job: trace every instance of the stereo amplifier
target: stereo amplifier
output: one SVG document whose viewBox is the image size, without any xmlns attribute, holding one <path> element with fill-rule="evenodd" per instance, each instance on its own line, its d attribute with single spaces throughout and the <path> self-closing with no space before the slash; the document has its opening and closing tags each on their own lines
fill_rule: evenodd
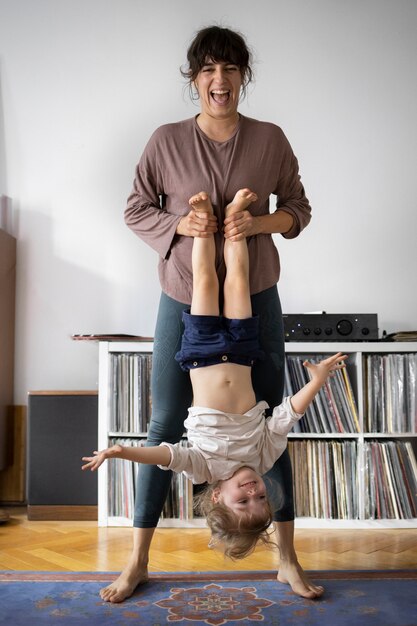
<svg viewBox="0 0 417 626">
<path fill-rule="evenodd" d="M 285 341 L 374 341 L 378 341 L 378 323 L 376 314 L 335 314 L 320 313 L 316 314 L 283 314 Z"/>
</svg>

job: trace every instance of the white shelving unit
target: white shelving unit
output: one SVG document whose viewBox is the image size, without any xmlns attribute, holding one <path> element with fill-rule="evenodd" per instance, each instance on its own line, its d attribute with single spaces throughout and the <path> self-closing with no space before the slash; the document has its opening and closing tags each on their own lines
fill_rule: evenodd
<svg viewBox="0 0 417 626">
<path fill-rule="evenodd" d="M 417 343 L 410 342 L 290 342 L 286 344 L 286 354 L 304 356 L 320 354 L 332 354 L 340 351 L 350 355 L 347 365 L 356 400 L 360 428 L 358 433 L 312 433 L 290 434 L 289 439 L 352 440 L 358 441 L 359 447 L 359 519 L 349 520 L 343 519 L 326 519 L 306 517 L 296 519 L 296 527 L 301 528 L 417 528 L 417 519 L 365 519 L 364 514 L 365 488 L 364 480 L 367 469 L 365 463 L 363 445 L 368 440 L 411 440 L 415 454 L 417 450 L 417 432 L 386 433 L 374 432 L 366 432 L 364 428 L 365 418 L 365 403 L 364 356 L 374 354 L 394 354 L 417 353 Z"/>
<path fill-rule="evenodd" d="M 417 519 L 364 519 L 364 507 L 365 493 L 364 474 L 366 468 L 363 456 L 363 444 L 368 440 L 404 440 L 411 441 L 415 454 L 417 450 L 417 432 L 387 433 L 365 432 L 363 427 L 365 402 L 364 393 L 364 356 L 369 354 L 410 353 L 417 353 L 417 342 L 288 342 L 286 346 L 286 354 L 306 356 L 318 354 L 330 354 L 341 351 L 349 355 L 348 369 L 357 404 L 360 429 L 358 433 L 336 433 L 326 434 L 309 433 L 289 434 L 290 439 L 319 439 L 323 440 L 348 439 L 356 440 L 359 445 L 359 453 L 362 457 L 359 462 L 359 519 L 349 520 L 306 518 L 296 518 L 296 528 L 417 528 Z M 112 394 L 112 383 L 110 373 L 111 355 L 115 353 L 152 353 L 153 346 L 152 342 L 103 342 L 99 343 L 99 414 L 98 443 L 99 449 L 107 447 L 109 436 L 125 436 L 142 438 L 146 437 L 146 433 L 111 433 L 108 428 Z M 103 464 L 98 473 L 98 522 L 100 526 L 131 526 L 131 520 L 118 517 L 110 517 L 108 513 L 108 471 L 107 464 Z M 160 520 L 159 526 L 186 527 L 196 527 L 206 525 L 203 519 L 188 520 Z"/>
<path fill-rule="evenodd" d="M 109 430 L 109 422 L 112 398 L 111 357 L 112 353 L 152 353 L 153 347 L 153 342 L 111 342 L 99 341 L 99 398 L 98 421 L 98 449 L 101 450 L 108 447 L 108 438 L 117 434 Z M 104 463 L 100 468 L 98 472 L 98 526 L 132 526 L 131 520 L 123 517 L 109 517 L 108 496 L 109 486 L 108 463 Z M 146 437 L 146 433 L 118 433 L 120 437 L 129 436 L 136 436 L 142 438 Z"/>
</svg>

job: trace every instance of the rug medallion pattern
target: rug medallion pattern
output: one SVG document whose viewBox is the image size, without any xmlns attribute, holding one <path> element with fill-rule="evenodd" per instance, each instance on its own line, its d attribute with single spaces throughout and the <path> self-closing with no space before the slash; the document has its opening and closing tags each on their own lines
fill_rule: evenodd
<svg viewBox="0 0 417 626">
<path fill-rule="evenodd" d="M 225 587 L 215 584 L 211 584 L 196 588 L 170 588 L 171 597 L 155 602 L 157 606 L 168 609 L 167 621 L 171 622 L 184 620 L 204 622 L 212 626 L 221 626 L 232 620 L 242 620 L 247 619 L 255 621 L 263 621 L 262 609 L 271 606 L 274 602 L 257 596 L 256 587 Z"/>
</svg>

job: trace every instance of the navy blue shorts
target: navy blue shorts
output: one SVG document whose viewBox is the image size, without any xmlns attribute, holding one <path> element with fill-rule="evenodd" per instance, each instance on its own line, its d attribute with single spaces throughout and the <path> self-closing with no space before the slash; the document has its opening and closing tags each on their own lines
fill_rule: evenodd
<svg viewBox="0 0 417 626">
<path fill-rule="evenodd" d="M 180 351 L 174 356 L 184 371 L 225 362 L 230 362 L 248 366 L 252 366 L 257 359 L 262 359 L 264 354 L 259 345 L 259 317 L 255 316 L 245 319 L 230 319 L 220 316 L 192 315 L 188 310 L 183 312 L 184 331 Z"/>
</svg>

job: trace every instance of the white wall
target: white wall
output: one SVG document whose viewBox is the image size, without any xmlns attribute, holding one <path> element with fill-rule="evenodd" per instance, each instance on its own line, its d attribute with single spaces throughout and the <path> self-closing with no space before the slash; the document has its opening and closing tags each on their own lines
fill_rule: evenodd
<svg viewBox="0 0 417 626">
<path fill-rule="evenodd" d="M 15 233 L 18 238 L 18 281 L 15 403 L 25 403 L 29 389 L 93 389 L 97 380 L 97 345 L 72 342 L 71 333 L 117 332 L 152 335 L 159 294 L 156 255 L 124 226 L 123 213 L 134 175 L 134 167 L 151 132 L 158 125 L 192 116 L 198 111 L 183 93 L 183 80 L 178 71 L 195 30 L 216 21 L 243 31 L 255 51 L 257 81 L 241 113 L 281 124 L 299 159 L 302 177 L 315 214 L 311 224 L 296 241 L 277 238 L 283 265 L 280 291 L 285 313 L 316 310 L 378 313 L 380 330 L 417 329 L 416 266 L 417 213 L 415 195 L 417 89 L 414 70 L 417 56 L 417 3 L 412 0 L 275 0 L 254 2 L 250 0 L 153 0 L 0 0 L 0 192 L 13 198 Z"/>
</svg>

